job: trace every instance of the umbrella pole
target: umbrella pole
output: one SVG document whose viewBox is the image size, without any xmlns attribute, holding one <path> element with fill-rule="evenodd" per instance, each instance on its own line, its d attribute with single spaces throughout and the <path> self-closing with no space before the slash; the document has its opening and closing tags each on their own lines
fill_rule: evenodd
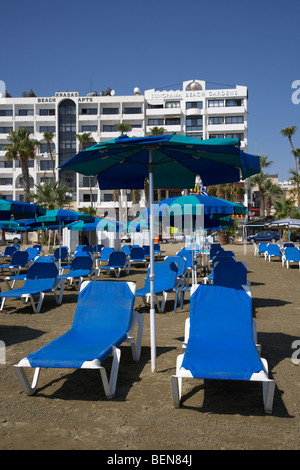
<svg viewBox="0 0 300 470">
<path fill-rule="evenodd" d="M 59 221 L 59 274 L 61 270 L 61 221 Z"/>
<path fill-rule="evenodd" d="M 151 353 L 151 366 L 152 372 L 156 372 L 156 338 L 155 315 L 154 288 L 154 228 L 153 200 L 153 151 L 151 147 L 149 150 L 149 163 L 148 167 L 149 179 L 149 200 L 150 206 L 149 210 L 150 216 L 150 331 Z"/>
</svg>

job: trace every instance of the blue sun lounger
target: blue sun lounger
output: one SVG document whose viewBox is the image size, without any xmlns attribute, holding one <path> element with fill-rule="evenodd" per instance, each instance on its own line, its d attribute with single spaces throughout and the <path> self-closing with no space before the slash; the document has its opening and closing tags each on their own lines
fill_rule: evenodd
<svg viewBox="0 0 300 470">
<path fill-rule="evenodd" d="M 135 284 L 131 282 L 117 281 L 86 281 L 82 285 L 78 298 L 74 319 L 71 327 L 66 333 L 52 341 L 45 346 L 21 360 L 14 368 L 25 392 L 30 395 L 35 394 L 40 368 L 99 369 L 107 398 L 112 398 L 115 392 L 121 353 L 120 346 L 124 341 L 131 344 L 133 360 L 138 361 L 140 357 L 143 328 L 143 316 L 133 310 L 135 297 Z M 109 355 L 113 356 L 109 382 L 106 371 L 102 364 Z M 34 378 L 31 385 L 25 371 L 27 367 L 35 368 Z M 136 339 L 132 336 L 136 323 L 138 327 Z"/>
<path fill-rule="evenodd" d="M 18 247 L 14 245 L 13 245 L 5 248 L 4 253 L 2 253 L 0 254 L 0 258 L 11 258 L 13 254 L 17 251 L 18 251 Z"/>
<path fill-rule="evenodd" d="M 286 266 L 288 270 L 290 263 L 298 263 L 299 265 L 299 270 L 300 268 L 300 251 L 298 248 L 294 247 L 286 247 L 283 254 L 282 259 L 282 265 L 283 267 L 286 262 Z"/>
<path fill-rule="evenodd" d="M 30 300 L 35 313 L 39 313 L 43 302 L 44 296 L 46 293 L 50 293 L 54 294 L 57 303 L 61 305 L 64 287 L 64 280 L 57 280 L 58 270 L 56 264 L 51 256 L 46 256 L 44 257 L 40 257 L 34 261 L 34 263 L 29 267 L 24 285 L 21 288 L 13 289 L 0 293 L 0 299 L 2 299 L 0 310 L 3 310 L 4 304 L 6 298 L 17 298 L 26 302 Z M 36 306 L 34 299 L 35 296 L 40 297 Z M 59 296 L 55 293 L 60 288 L 60 292 Z"/>
<path fill-rule="evenodd" d="M 132 247 L 130 251 L 129 266 L 130 269 L 131 264 L 144 264 L 146 267 L 148 263 L 148 262 L 145 256 L 145 253 L 144 248 L 143 248 L 139 246 L 135 246 L 137 247 Z"/>
<path fill-rule="evenodd" d="M 265 252 L 265 260 L 269 260 L 270 263 L 271 259 L 271 258 L 278 257 L 281 261 L 282 259 L 282 253 L 281 253 L 279 245 L 271 243 L 269 243 Z"/>
<path fill-rule="evenodd" d="M 177 357 L 176 374 L 171 377 L 171 382 L 173 405 L 179 408 L 181 400 L 181 387 L 183 378 L 223 380 L 254 381 L 262 382 L 263 388 L 263 401 L 266 414 L 272 412 L 275 382 L 268 377 L 268 366 L 265 359 L 260 358 L 253 339 L 252 318 L 252 300 L 244 290 L 212 285 L 199 285 L 191 295 L 190 316 L 190 331 L 185 353 Z"/>
<path fill-rule="evenodd" d="M 88 277 L 91 279 L 93 275 L 95 280 L 97 276 L 97 271 L 93 267 L 93 259 L 87 252 L 86 255 L 74 257 L 71 263 L 70 269 L 68 273 L 64 274 L 61 274 L 56 278 L 68 281 L 71 286 L 74 283 L 76 290 L 80 290 L 80 287 L 83 281 L 84 277 Z"/>
<path fill-rule="evenodd" d="M 4 264 L 0 265 L 0 271 L 2 271 L 6 269 L 8 269 L 16 274 L 19 274 L 22 267 L 26 267 L 28 262 L 29 254 L 27 251 L 17 251 L 13 253 L 12 258 L 9 264 Z"/>
<path fill-rule="evenodd" d="M 107 265 L 98 267 L 97 270 L 97 274 L 100 274 L 101 271 L 110 271 L 115 273 L 116 277 L 120 278 L 120 274 L 123 268 L 126 274 L 130 273 L 129 272 L 129 263 L 128 258 L 125 252 L 119 252 L 113 251 L 110 255 L 109 260 Z"/>
<path fill-rule="evenodd" d="M 115 251 L 115 249 L 111 247 L 104 247 L 101 251 L 99 261 L 99 262 L 101 266 L 103 262 L 108 262 L 109 260 L 110 254 Z"/>
<path fill-rule="evenodd" d="M 155 302 L 159 311 L 164 312 L 168 292 L 173 292 L 176 285 L 178 269 L 176 263 L 155 262 L 154 265 L 154 288 Z M 142 297 L 145 303 L 149 302 L 150 296 L 150 266 L 147 271 L 147 276 L 145 282 L 144 287 L 136 291 L 136 297 Z M 160 307 L 157 296 L 159 295 L 163 295 L 163 299 Z"/>
</svg>

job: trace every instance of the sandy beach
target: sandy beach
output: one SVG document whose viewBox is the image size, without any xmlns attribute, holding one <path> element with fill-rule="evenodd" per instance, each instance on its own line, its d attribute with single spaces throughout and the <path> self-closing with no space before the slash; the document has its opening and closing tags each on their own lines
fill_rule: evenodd
<svg viewBox="0 0 300 470">
<path fill-rule="evenodd" d="M 174 294 L 169 295 L 165 313 L 156 314 L 157 344 L 157 372 L 151 373 L 150 353 L 149 310 L 144 307 L 141 300 L 136 300 L 136 307 L 145 317 L 141 359 L 138 363 L 133 363 L 129 344 L 121 347 L 122 354 L 115 397 L 110 400 L 106 399 L 98 371 L 90 370 L 45 369 L 41 371 L 37 392 L 34 396 L 27 396 L 23 391 L 12 366 L 25 356 L 38 349 L 70 328 L 74 315 L 78 293 L 73 287 L 66 286 L 62 305 L 56 305 L 53 296 L 46 296 L 40 314 L 34 314 L 31 305 L 8 299 L 0 316 L 0 338 L 6 344 L 6 363 L 0 365 L 0 450 L 190 450 L 300 450 L 300 420 L 299 367 L 292 362 L 293 342 L 300 339 L 299 315 L 300 311 L 300 271 L 298 266 L 283 268 L 279 260 L 266 261 L 253 255 L 253 246 L 249 245 L 245 256 L 243 245 L 235 243 L 223 248 L 235 251 L 237 260 L 246 262 L 252 289 L 253 313 L 257 325 L 258 341 L 262 347 L 261 356 L 267 359 L 271 378 L 276 382 L 273 415 L 266 415 L 263 408 L 262 389 L 260 383 L 202 380 L 184 380 L 182 406 L 177 410 L 172 405 L 170 378 L 174 373 L 177 355 L 181 354 L 185 320 L 189 314 L 189 299 L 186 295 L 183 311 L 178 309 L 174 315 Z M 143 286 L 146 273 L 145 267 L 133 267 L 129 276 L 122 274 L 120 279 L 135 281 L 138 288 Z M 182 244 L 162 244 L 163 256 L 174 254 Z M 7 290 L 2 273 L 0 284 L 2 292 Z M 101 274 L 101 279 L 116 278 Z"/>
</svg>

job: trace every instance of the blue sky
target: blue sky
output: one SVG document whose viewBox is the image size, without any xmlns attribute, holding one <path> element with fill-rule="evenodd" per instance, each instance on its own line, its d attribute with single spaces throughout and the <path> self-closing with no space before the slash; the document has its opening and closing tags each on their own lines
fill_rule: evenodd
<svg viewBox="0 0 300 470">
<path fill-rule="evenodd" d="M 23 91 L 34 90 L 37 96 L 51 96 L 55 91 L 76 90 L 83 95 L 90 91 L 101 91 L 109 87 L 116 90 L 116 95 L 132 94 L 134 87 L 138 86 L 142 92 L 147 89 L 168 86 L 187 80 L 199 79 L 217 83 L 247 85 L 249 94 L 248 109 L 248 153 L 267 155 L 274 163 L 269 169 L 269 173 L 278 173 L 281 181 L 289 177 L 289 168 L 294 169 L 294 160 L 288 140 L 279 133 L 282 128 L 296 125 L 297 131 L 293 139 L 295 148 L 300 148 L 300 104 L 292 103 L 292 83 L 300 78 L 299 46 L 300 42 L 300 0 L 287 0 L 283 1 L 265 0 L 190 1 L 166 0 L 147 2 L 132 0 L 120 1 L 84 0 L 52 0 L 48 2 L 40 0 L 1 2 L 1 56 L 0 80 L 5 81 L 8 92 L 13 96 L 21 96 Z"/>
</svg>

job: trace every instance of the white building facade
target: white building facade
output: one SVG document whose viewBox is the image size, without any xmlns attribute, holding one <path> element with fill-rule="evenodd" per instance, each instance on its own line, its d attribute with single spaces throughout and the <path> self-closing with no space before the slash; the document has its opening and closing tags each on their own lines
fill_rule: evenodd
<svg viewBox="0 0 300 470">
<path fill-rule="evenodd" d="M 206 82 L 201 80 L 190 80 L 182 83 L 177 90 L 146 90 L 143 95 L 138 89 L 134 89 L 131 96 L 117 96 L 114 91 L 109 89 L 99 93 L 93 92 L 81 97 L 78 92 L 57 92 L 51 97 L 37 97 L 33 92 L 21 97 L 10 97 L 5 91 L 0 98 L 0 198 L 23 200 L 23 181 L 21 168 L 18 162 L 8 162 L 5 157 L 5 144 L 9 144 L 8 135 L 10 130 L 16 131 L 20 127 L 26 127 L 33 132 L 32 137 L 40 142 L 36 159 L 29 163 L 32 193 L 35 185 L 53 179 L 52 164 L 47 145 L 43 132 L 50 131 L 55 134 L 51 145 L 51 153 L 55 160 L 56 178 L 64 182 L 73 189 L 74 207 L 79 209 L 91 205 L 90 184 L 89 178 L 70 171 L 58 170 L 58 166 L 76 154 L 80 149 L 80 144 L 75 134 L 90 133 L 92 139 L 90 145 L 117 137 L 120 133 L 116 124 L 122 123 L 130 125 L 131 130 L 126 134 L 136 137 L 150 135 L 153 127 L 164 128 L 166 133 L 178 133 L 201 139 L 231 137 L 240 139 L 242 149 L 247 152 L 247 102 L 248 98 L 247 87 L 239 86 L 224 88 L 216 88 L 208 87 Z M 125 204 L 127 208 L 131 207 L 131 191 L 122 191 L 116 202 L 113 191 L 99 189 L 96 178 L 91 178 L 93 206 L 97 208 L 98 216 L 110 209 L 118 209 L 120 203 Z M 162 190 L 162 197 L 172 197 L 176 192 Z M 145 193 L 140 191 L 140 207 L 145 206 Z M 182 191 L 190 188 L 178 188 L 177 193 Z"/>
</svg>

